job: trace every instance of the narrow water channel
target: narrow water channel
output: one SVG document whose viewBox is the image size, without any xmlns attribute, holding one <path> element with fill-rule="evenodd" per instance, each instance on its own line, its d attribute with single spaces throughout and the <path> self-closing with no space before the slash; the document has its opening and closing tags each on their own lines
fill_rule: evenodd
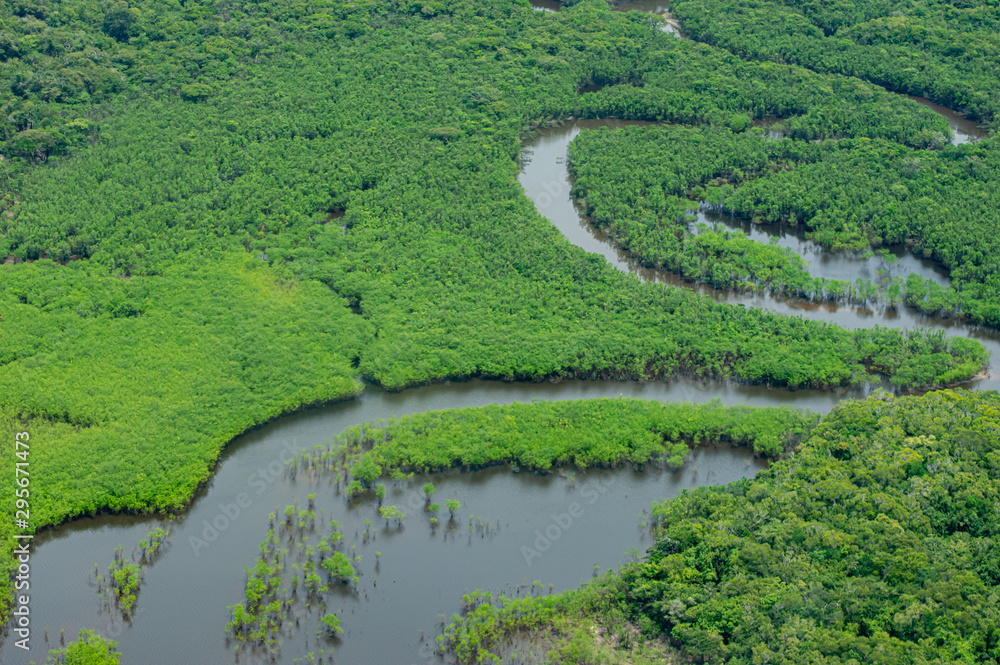
<svg viewBox="0 0 1000 665">
<path fill-rule="evenodd" d="M 704 448 L 693 453 L 687 467 L 678 472 L 629 470 L 578 472 L 572 477 L 514 474 L 504 468 L 472 473 L 451 472 L 391 485 L 386 502 L 401 506 L 408 516 L 402 528 L 385 528 L 372 500 L 348 503 L 327 479 L 286 478 L 282 465 L 294 451 L 327 442 L 349 426 L 382 418 L 435 409 L 541 399 L 569 399 L 619 396 L 765 406 L 785 404 L 826 412 L 844 398 L 862 396 L 861 390 L 787 391 L 722 383 L 683 380 L 670 383 L 569 381 L 530 384 L 477 381 L 447 383 L 394 393 L 369 388 L 359 399 L 286 417 L 239 438 L 223 454 L 214 477 L 197 495 L 190 510 L 168 525 L 173 533 L 161 556 L 146 570 L 134 618 L 128 623 L 103 608 L 92 575 L 95 563 L 104 573 L 118 544 L 128 552 L 160 521 L 121 515 L 78 520 L 38 535 L 32 557 L 32 650 L 25 653 L 6 644 L 0 654 L 1 664 L 44 663 L 48 649 L 59 647 L 61 628 L 69 641 L 84 627 L 117 641 L 126 662 L 147 664 L 265 662 L 252 657 L 237 658 L 225 635 L 226 606 L 243 601 L 244 566 L 252 566 L 271 511 L 316 492 L 323 523 L 338 519 L 347 544 L 363 555 L 357 592 L 328 593 L 329 610 L 340 615 L 345 633 L 327 662 L 415 665 L 441 662 L 426 649 L 440 628 L 439 616 L 459 612 L 461 595 L 478 588 L 523 596 L 536 580 L 557 591 L 574 587 L 594 573 L 625 561 L 629 547 L 643 549 L 650 543 L 640 523 L 652 501 L 698 485 L 727 483 L 752 475 L 762 466 L 747 450 Z M 853 328 L 878 324 L 899 327 L 931 326 L 978 339 L 1000 359 L 1000 335 L 951 322 L 936 321 L 912 312 L 873 312 L 728 292 L 687 284 L 670 274 L 646 269 L 612 247 L 605 235 L 584 220 L 571 197 L 565 162 L 567 144 L 581 129 L 641 123 L 607 120 L 571 122 L 539 134 L 520 181 L 540 212 L 553 221 L 574 244 L 605 256 L 613 265 L 642 279 L 701 291 L 719 300 L 772 309 Z M 743 228 L 756 239 L 775 239 L 805 256 L 815 274 L 843 279 L 864 276 L 882 266 L 820 250 L 795 230 L 764 226 Z M 439 487 L 438 498 L 457 498 L 462 505 L 455 528 L 431 527 L 421 509 L 408 507 L 421 484 L 429 478 Z M 289 663 L 332 646 L 315 638 L 318 615 L 302 608 L 299 629 L 287 631 L 277 663 Z M 894 270 L 911 271 L 945 284 L 948 276 L 937 267 L 901 251 Z M 959 143 L 983 136 L 975 124 L 946 109 L 916 98 L 948 118 Z M 670 5 L 655 0 L 630 3 L 617 8 L 664 14 Z M 744 225 L 739 220 L 703 212 L 699 219 L 736 228 Z M 212 523 L 221 527 L 205 548 L 191 545 Z M 499 526 L 468 531 L 471 514 Z M 242 493 L 250 500 L 231 520 L 226 514 Z M 536 10 L 559 11 L 555 0 L 531 0 Z M 583 510 L 565 529 L 563 516 L 574 502 Z M 1000 377 L 971 383 L 967 387 L 1000 388 Z M 362 539 L 365 518 L 376 524 L 373 541 Z M 538 537 L 547 531 L 558 534 L 543 550 Z"/>
<path fill-rule="evenodd" d="M 854 252 L 829 250 L 806 238 L 806 227 L 774 223 L 763 224 L 753 223 L 747 219 L 705 210 L 699 210 L 697 223 L 704 223 L 711 227 L 715 224 L 722 224 L 726 229 L 743 233 L 752 239 L 766 244 L 773 243 L 792 250 L 808 263 L 810 276 L 830 279 L 851 280 L 858 278 L 878 280 L 883 270 L 890 277 L 905 277 L 910 274 L 918 274 L 944 287 L 948 286 L 950 282 L 948 271 L 936 261 L 917 256 L 901 245 L 889 248 L 893 257 L 889 262 L 876 256 L 865 258 Z"/>
<path fill-rule="evenodd" d="M 662 27 L 663 31 L 681 38 L 685 38 L 680 29 L 679 23 L 671 17 L 669 3 L 661 0 L 637 0 L 615 5 L 613 10 L 622 12 L 633 11 L 659 15 L 666 19 L 666 24 Z M 531 0 L 532 7 L 537 10 L 551 13 L 558 12 L 562 6 L 560 0 Z"/>
<path fill-rule="evenodd" d="M 316 639 L 318 613 L 299 606 L 300 626 L 286 632 L 277 662 L 286 663 L 334 647 L 334 662 L 362 665 L 439 663 L 423 646 L 421 634 L 431 641 L 440 629 L 439 614 L 448 617 L 461 610 L 461 596 L 478 588 L 515 595 L 528 593 L 534 581 L 558 591 L 571 588 L 601 571 L 626 561 L 630 547 L 643 551 L 651 543 L 640 522 L 653 501 L 699 485 L 727 483 L 755 474 L 763 464 L 746 449 L 704 448 L 693 452 L 687 467 L 679 471 L 618 469 L 541 476 L 499 468 L 473 473 L 449 472 L 388 484 L 387 504 L 399 506 L 407 515 L 402 527 L 385 528 L 372 497 L 348 503 L 329 477 L 287 476 L 282 465 L 294 452 L 332 440 L 342 429 L 362 421 L 442 406 L 460 406 L 528 398 L 525 393 L 481 381 L 388 395 L 374 391 L 353 402 L 282 418 L 237 440 L 224 453 L 217 472 L 186 513 L 169 525 L 173 535 L 159 558 L 145 572 L 134 618 L 126 625 L 117 613 L 103 609 L 92 570 L 106 571 L 117 545 L 127 553 L 159 522 L 127 516 L 105 516 L 79 520 L 39 535 L 32 559 L 32 652 L 26 653 L 5 645 L 0 660 L 4 664 L 44 663 L 47 648 L 57 648 L 62 628 L 68 640 L 87 627 L 118 641 L 126 662 L 160 665 L 258 662 L 245 653 L 238 661 L 226 636 L 227 606 L 243 601 L 244 566 L 252 566 L 267 532 L 268 513 L 297 501 L 304 508 L 307 494 L 315 492 L 319 526 L 338 519 L 345 541 L 340 551 L 362 555 L 357 593 L 342 589 L 326 593 L 328 610 L 340 616 L 345 633 L 336 646 Z M 462 503 L 455 524 L 430 527 L 419 488 L 430 479 L 438 486 L 436 502 L 455 497 Z M 563 391 L 564 396 L 592 395 L 595 384 L 547 386 L 546 393 Z M 364 540 L 364 519 L 372 519 L 374 539 Z M 309 541 L 314 542 L 329 529 L 318 528 Z M 471 515 L 478 516 L 471 534 L 468 527 Z M 572 521 L 565 520 L 575 502 Z"/>
<path fill-rule="evenodd" d="M 832 303 L 819 304 L 801 299 L 715 289 L 708 285 L 691 283 L 670 272 L 648 268 L 627 253 L 617 249 L 605 233 L 592 225 L 583 213 L 578 202 L 570 196 L 571 186 L 567 163 L 567 145 L 581 131 L 605 127 L 614 129 L 626 126 L 656 124 L 648 121 L 602 120 L 573 120 L 556 127 L 539 130 L 536 138 L 524 145 L 526 163 L 518 180 L 540 213 L 553 222 L 571 242 L 587 251 L 600 254 L 620 270 L 637 275 L 640 279 L 698 291 L 718 301 L 770 309 L 786 314 L 833 323 L 849 329 L 878 325 L 911 329 L 922 327 L 944 329 L 948 334 L 977 339 L 991 352 L 994 362 L 1000 362 L 1000 333 L 954 320 L 944 320 L 923 315 L 912 308 L 903 306 L 894 310 L 839 307 Z M 844 279 L 864 276 L 880 266 L 877 261 L 862 262 L 844 253 L 826 252 L 804 239 L 793 241 L 786 230 L 771 228 L 772 233 L 783 233 L 784 243 L 803 253 L 813 275 Z M 897 255 L 909 257 L 894 266 L 886 266 L 896 274 L 914 272 L 939 283 L 947 283 L 945 273 L 940 267 L 899 250 Z M 966 388 L 1000 389 L 1000 374 L 962 385 Z M 736 228 L 735 220 L 723 215 L 710 216 L 703 212 L 700 217 L 707 222 L 718 221 Z M 768 234 L 769 229 L 763 228 L 756 233 Z"/>
<path fill-rule="evenodd" d="M 957 144 L 967 143 L 971 141 L 984 139 L 988 137 L 988 132 L 979 127 L 977 122 L 967 118 L 963 115 L 946 107 L 936 104 L 925 98 L 908 95 L 908 98 L 929 108 L 946 119 L 954 135 L 952 143 Z"/>
<path fill-rule="evenodd" d="M 924 97 L 905 95 L 910 99 L 930 109 L 946 119 L 953 134 L 951 143 L 956 145 L 987 138 L 989 133 L 980 127 L 977 122 L 966 117 L 962 114 L 946 107 L 939 105 Z M 683 39 L 687 39 L 682 32 L 680 24 L 670 13 L 670 3 L 666 0 L 636 0 L 615 5 L 614 11 L 636 11 L 663 16 L 667 21 L 663 30 Z M 562 3 L 558 0 L 531 0 L 531 4 L 537 11 L 556 12 L 560 10 Z M 773 117 L 755 121 L 752 125 L 768 127 L 781 120 Z M 779 132 L 769 132 L 772 136 L 781 137 Z M 599 86 L 591 90 L 581 90 L 581 92 L 595 91 Z"/>
</svg>

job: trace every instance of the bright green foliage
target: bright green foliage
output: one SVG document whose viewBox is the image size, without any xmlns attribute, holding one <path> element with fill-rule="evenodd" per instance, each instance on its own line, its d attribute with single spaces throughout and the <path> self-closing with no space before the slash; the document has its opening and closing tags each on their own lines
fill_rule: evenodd
<svg viewBox="0 0 1000 665">
<path fill-rule="evenodd" d="M 386 520 L 387 527 L 391 519 L 395 519 L 399 525 L 405 517 L 405 514 L 395 506 L 381 506 L 379 512 L 381 517 Z"/>
<path fill-rule="evenodd" d="M 382 475 L 382 467 L 373 456 L 368 456 L 357 461 L 352 468 L 352 473 L 355 479 L 359 481 L 364 487 L 371 487 L 375 480 Z"/>
<path fill-rule="evenodd" d="M 430 498 L 437 492 L 437 488 L 435 486 L 432 482 L 424 483 L 423 491 L 427 500 L 430 501 Z"/>
<path fill-rule="evenodd" d="M 995 392 L 942 391 L 919 397 L 897 397 L 881 394 L 860 402 L 846 402 L 825 417 L 793 456 L 750 478 L 724 487 L 702 487 L 653 506 L 657 539 L 646 559 L 565 598 L 545 596 L 513 611 L 481 606 L 449 627 L 444 645 L 468 663 L 497 646 L 498 638 L 520 628 L 517 617 L 542 613 L 551 624 L 561 614 L 589 616 L 611 630 L 639 631 L 640 640 L 664 639 L 695 662 L 826 664 L 872 661 L 891 665 L 907 663 L 995 663 L 1000 655 L 1000 569 L 995 535 L 1000 527 L 996 506 L 1000 499 L 1000 396 Z"/>
<path fill-rule="evenodd" d="M 27 530 L 16 530 L 10 507 L 14 506 L 16 500 L 15 491 L 19 489 L 14 482 L 6 482 L 0 489 L 0 502 L 9 507 L 5 513 L 10 518 L 0 520 L 0 552 L 5 553 L 0 558 L 0 597 L 7 599 L 11 598 L 14 592 L 14 576 L 18 563 L 17 557 L 12 554 L 19 542 L 14 535 L 27 533 Z M 16 455 L 15 434 L 24 430 L 23 423 L 0 407 L 0 472 L 8 479 L 15 478 L 15 462 L 20 461 Z M 5 622 L 9 619 L 11 608 L 8 602 L 0 600 L 0 621 Z M 31 428 L 30 437 L 40 430 L 43 435 L 59 426 L 48 424 L 38 428 Z M 29 437 L 29 450 L 32 442 Z"/>
<path fill-rule="evenodd" d="M 922 256 L 935 258 L 950 270 L 952 281 L 947 290 L 916 275 L 908 276 L 903 293 L 907 302 L 930 314 L 963 315 L 976 322 L 1000 328 L 1000 235 L 1000 146 L 995 138 L 975 143 L 949 147 L 940 151 L 915 151 L 880 142 L 845 140 L 824 143 L 816 157 L 791 170 L 772 172 L 737 189 L 722 203 L 740 214 L 770 221 L 790 220 L 810 228 L 809 236 L 825 246 L 853 248 L 906 243 Z"/>
<path fill-rule="evenodd" d="M 587 213 L 623 247 L 650 266 L 671 270 L 690 280 L 709 283 L 718 288 L 762 289 L 814 299 L 866 302 L 878 296 L 894 305 L 904 300 L 929 314 L 964 315 L 978 323 L 1000 326 L 1000 235 L 1000 152 L 994 139 L 936 150 L 915 150 L 882 141 L 845 139 L 817 144 L 789 139 L 774 140 L 758 131 L 735 134 L 725 129 L 668 126 L 582 132 L 570 145 L 571 168 L 575 176 L 574 195 L 586 199 Z M 884 283 L 881 295 L 869 280 L 844 281 L 810 277 L 802 259 L 791 250 L 750 240 L 740 232 L 692 231 L 688 211 L 696 205 L 687 198 L 704 200 L 754 220 L 805 225 L 812 240 L 834 249 L 860 250 L 904 243 L 921 255 L 939 260 L 951 271 L 952 285 L 946 289 L 917 275 L 909 276 L 897 299 L 889 297 Z"/>
<path fill-rule="evenodd" d="M 340 620 L 337 616 L 331 613 L 327 613 L 321 618 L 321 622 L 327 635 L 335 637 L 340 635 L 343 631 Z"/>
<path fill-rule="evenodd" d="M 802 0 L 742 0 L 736 3 L 713 0 L 681 0 L 671 3 L 671 11 L 682 21 L 685 34 L 750 58 L 799 64 L 821 72 L 835 72 L 862 78 L 903 93 L 926 96 L 950 108 L 967 109 L 973 116 L 995 121 L 1000 110 L 1000 91 L 995 84 L 1000 76 L 1000 9 L 991 2 L 936 2 L 925 0 L 835 0 L 819 3 Z"/>
<path fill-rule="evenodd" d="M 594 224 L 608 232 L 618 245 L 640 259 L 645 265 L 678 273 L 686 279 L 728 289 L 765 290 L 813 299 L 861 300 L 856 292 L 868 293 L 860 279 L 857 284 L 811 278 L 801 256 L 789 249 L 753 241 L 742 233 L 690 228 L 696 203 L 687 197 L 728 205 L 735 183 L 818 160 L 824 151 L 815 143 L 789 140 L 774 141 L 756 131 L 739 134 L 720 128 L 686 128 L 679 125 L 582 132 L 570 145 L 571 171 L 575 177 L 573 194 L 586 200 L 586 209 Z"/>
<path fill-rule="evenodd" d="M 283 561 L 289 552 L 279 549 L 277 537 L 272 527 L 260 547 L 261 554 L 256 560 L 253 568 L 246 567 L 245 601 L 228 607 L 232 616 L 226 627 L 227 633 L 231 633 L 238 641 L 273 646 L 278 643 L 277 633 L 280 627 L 279 614 L 285 599 L 279 596 Z"/>
<path fill-rule="evenodd" d="M 170 533 L 158 527 L 149 533 L 149 536 L 137 543 L 140 551 L 138 563 L 133 562 L 135 554 L 133 549 L 132 559 L 126 559 L 123 546 L 114 550 L 114 560 L 108 569 L 110 573 L 99 583 L 105 587 L 101 591 L 107 602 L 108 609 L 110 609 L 112 597 L 115 605 L 125 618 L 134 614 L 137 597 L 142 579 L 142 566 L 152 563 L 160 546 L 164 543 Z M 98 571 L 95 564 L 95 576 Z"/>
<path fill-rule="evenodd" d="M 151 560 L 155 557 L 159 549 L 164 543 L 170 532 L 160 527 L 157 527 L 149 533 L 148 537 L 140 542 L 141 557 Z"/>
<path fill-rule="evenodd" d="M 613 466 L 628 462 L 640 464 L 661 460 L 673 467 L 680 467 L 690 447 L 709 442 L 749 447 L 766 456 L 776 457 L 795 446 L 817 421 L 817 414 L 787 407 L 726 406 L 716 401 L 703 404 L 673 403 L 625 398 L 610 398 L 509 404 L 426 412 L 344 430 L 337 442 L 354 447 L 356 459 L 377 458 L 385 467 L 425 471 L 441 470 L 457 466 L 477 468 L 500 464 L 514 464 L 529 469 L 548 470 L 557 465 L 575 464 L 581 467 Z"/>
<path fill-rule="evenodd" d="M 355 577 L 355 570 L 352 565 L 350 559 L 345 554 L 335 551 L 323 560 L 322 565 L 332 580 L 340 583 L 344 583 Z"/>
<path fill-rule="evenodd" d="M 878 331 L 865 338 L 828 326 L 713 302 L 692 293 L 639 282 L 569 244 L 534 208 L 515 181 L 521 132 L 532 123 L 575 115 L 664 119 L 731 127 L 768 113 L 783 117 L 797 137 L 868 136 L 923 146 L 939 140 L 945 121 L 914 103 L 868 85 L 773 63 L 746 63 L 718 49 L 671 38 L 652 28 L 648 16 L 614 13 L 603 0 L 586 0 L 557 15 L 543 15 L 522 1 L 342 4 L 135 0 L 128 5 L 34 0 L 0 5 L 0 101 L 4 160 L 0 161 L 0 258 L 16 261 L 0 267 L 0 410 L 52 431 L 33 448 L 33 471 L 47 480 L 31 498 L 37 527 L 100 510 L 170 510 L 184 506 L 232 437 L 291 408 L 354 396 L 362 376 L 392 389 L 452 377 L 668 377 L 681 374 L 813 387 L 865 383 L 874 372 L 926 385 L 972 376 L 983 362 L 976 349 Z M 902 372 L 924 352 L 935 358 L 918 372 Z M 586 82 L 618 84 L 580 96 L 576 87 Z"/>
<path fill-rule="evenodd" d="M 309 608 L 323 606 L 323 595 L 329 591 L 329 587 L 324 580 L 336 582 L 357 581 L 356 572 L 347 556 L 335 549 L 342 539 L 336 520 L 331 520 L 329 525 L 332 531 L 320 537 L 315 544 L 308 542 L 309 534 L 296 525 L 282 524 L 270 528 L 252 568 L 246 567 L 246 583 L 243 602 L 229 606 L 231 618 L 226 627 L 226 632 L 238 641 L 237 650 L 254 650 L 261 647 L 276 649 L 286 633 L 282 630 L 285 621 L 291 619 L 291 608 L 296 599 L 300 584 Z M 334 615 L 328 615 L 320 620 L 332 638 L 339 633 L 339 623 Z M 298 561 L 290 566 L 291 577 L 287 578 L 290 557 Z M 326 575 L 321 574 L 320 569 L 326 570 Z M 288 549 L 281 548 L 287 543 Z"/>
<path fill-rule="evenodd" d="M 117 561 L 110 567 L 111 577 L 110 581 L 114 592 L 118 606 L 125 616 L 130 615 L 133 611 L 140 582 L 140 567 L 134 563 L 126 563 L 122 561 Z"/>
<path fill-rule="evenodd" d="M 775 663 L 800 663 L 811 653 L 825 653 L 826 662 L 844 662 L 853 655 L 881 653 L 880 662 L 993 662 L 999 656 L 1000 584 L 995 538 L 1000 518 L 993 508 L 1000 499 L 997 444 L 1000 433 L 1000 399 L 996 393 L 943 392 L 916 397 L 877 396 L 862 402 L 847 402 L 824 418 L 793 459 L 777 463 L 757 477 L 722 488 L 701 488 L 653 508 L 661 523 L 656 544 L 645 563 L 626 573 L 630 606 L 692 655 L 711 660 L 766 658 Z"/>
<path fill-rule="evenodd" d="M 16 157 L 0 161 L 0 254 L 29 261 L 0 267 L 0 401 L 11 412 L 72 424 L 63 435 L 40 442 L 35 467 L 47 480 L 36 501 L 38 525 L 97 510 L 177 509 L 207 475 L 222 446 L 235 435 L 292 407 L 354 395 L 360 374 L 393 388 L 449 377 L 666 376 L 687 373 L 797 386 L 863 383 L 873 371 L 891 376 L 915 353 L 895 332 L 878 343 L 898 350 L 891 365 L 881 366 L 845 330 L 719 304 L 694 294 L 642 283 L 571 246 L 534 209 L 515 182 L 519 132 L 530 122 L 574 114 L 608 114 L 730 124 L 732 114 L 798 116 L 828 133 L 880 136 L 918 143 L 943 122 L 924 108 L 866 86 L 772 64 L 743 63 L 725 53 L 650 31 L 648 17 L 615 13 L 599 0 L 588 0 L 554 17 L 518 4 L 454 2 L 439 16 L 412 16 L 402 5 L 347 5 L 315 14 L 298 5 L 189 3 L 190 9 L 137 1 L 137 22 L 128 27 L 81 1 L 4 22 L 37 33 L 18 38 L 10 70 L 30 77 L 68 63 L 48 54 L 41 69 L 21 60 L 68 42 L 75 53 L 101 49 L 94 66 L 133 90 L 135 101 L 101 88 L 60 96 L 33 85 L 15 103 L 47 104 L 51 128 L 71 122 L 70 101 L 100 120 L 99 140 L 65 158 L 34 166 Z M 974 364 L 960 351 L 936 373 L 919 376 L 931 385 Z M 585 80 L 620 84 L 579 97 L 575 87 Z M 646 79 L 642 88 L 627 84 L 634 75 Z M 63 26 L 80 36 L 62 42 Z M 933 345 L 947 359 L 949 346 Z"/>
<path fill-rule="evenodd" d="M 477 591 L 466 597 L 466 611 L 463 617 L 455 614 L 438 641 L 460 663 L 500 663 L 501 659 L 493 651 L 505 635 L 519 631 L 536 630 L 546 626 L 568 607 L 568 595 L 516 598 L 509 598 L 502 595 L 495 598 L 488 592 Z"/>
<path fill-rule="evenodd" d="M 460 509 L 461 505 L 457 499 L 452 498 L 445 501 L 445 505 L 448 509 L 451 517 L 454 517 L 455 513 Z"/>
<path fill-rule="evenodd" d="M 40 525 L 103 509 L 166 509 L 182 507 L 201 480 L 206 479 L 222 446 L 243 430 L 302 404 L 346 397 L 359 390 L 350 365 L 350 345 L 357 342 L 360 320 L 320 284 L 286 282 L 249 256 L 228 255 L 215 262 L 190 255 L 160 275 L 122 280 L 104 274 L 82 261 L 63 267 L 46 260 L 5 269 L 0 289 L 3 317 L 0 344 L 5 362 L 0 368 L 0 404 L 8 412 L 37 414 L 21 426 L 33 426 L 32 470 L 46 480 L 32 487 L 33 522 Z M 73 463 L 65 456 L 73 449 Z"/>
<path fill-rule="evenodd" d="M 121 654 L 115 650 L 118 642 L 106 640 L 96 633 L 86 629 L 80 631 L 79 640 L 72 642 L 63 648 L 49 651 L 48 665 L 119 665 Z"/>
</svg>

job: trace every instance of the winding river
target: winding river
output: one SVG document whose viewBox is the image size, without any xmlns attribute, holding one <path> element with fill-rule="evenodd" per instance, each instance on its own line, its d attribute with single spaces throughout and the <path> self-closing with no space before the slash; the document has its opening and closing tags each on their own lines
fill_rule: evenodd
<svg viewBox="0 0 1000 665">
<path fill-rule="evenodd" d="M 377 665 L 439 662 L 424 646 L 440 631 L 439 614 L 449 617 L 460 609 L 461 596 L 478 588 L 515 595 L 528 593 L 535 580 L 558 591 L 574 587 L 594 574 L 622 563 L 630 546 L 643 550 L 650 544 L 641 520 L 653 501 L 699 485 L 726 483 L 754 474 L 763 464 L 746 449 L 699 448 L 683 471 L 598 470 L 562 475 L 515 474 L 500 468 L 472 473 L 450 472 L 432 476 L 439 492 L 434 499 L 458 498 L 462 505 L 455 526 L 430 528 L 419 489 L 428 478 L 388 484 L 387 504 L 398 506 L 408 515 L 401 528 L 385 528 L 372 499 L 348 503 L 327 478 L 309 479 L 305 473 L 288 479 L 282 465 L 295 451 L 328 441 L 345 428 L 378 418 L 437 408 L 549 397 L 581 397 L 607 394 L 612 386 L 572 381 L 554 385 L 512 385 L 474 382 L 437 386 L 396 394 L 370 390 L 357 400 L 280 419 L 235 441 L 223 454 L 216 473 L 184 514 L 168 526 L 174 533 L 159 558 L 146 569 L 134 618 L 126 626 L 118 614 L 103 609 L 94 580 L 94 565 L 105 571 L 118 545 L 128 554 L 158 521 L 121 515 L 82 519 L 39 535 L 32 559 L 32 652 L 5 647 L 0 663 L 44 662 L 46 649 L 58 647 L 60 628 L 69 640 L 84 626 L 116 640 L 127 661 L 164 665 L 234 662 L 233 644 L 226 641 L 227 606 L 243 601 L 244 566 L 251 566 L 267 531 L 268 513 L 316 493 L 320 525 L 337 518 L 347 546 L 362 555 L 357 592 L 339 591 L 328 595 L 328 609 L 340 616 L 345 633 L 335 648 L 335 662 Z M 287 630 L 277 662 L 288 663 L 332 646 L 315 640 L 318 613 L 297 605 L 302 620 L 297 630 Z M 617 393 L 670 397 L 672 388 L 616 383 Z M 491 529 L 467 528 L 471 514 L 491 523 Z M 364 519 L 372 519 L 374 539 L 364 541 Z M 260 662 L 245 653 L 236 662 Z M 576 518 L 565 520 L 572 508 Z"/>
<path fill-rule="evenodd" d="M 960 144 L 987 138 L 988 133 L 978 126 L 978 123 L 951 109 L 934 103 L 923 97 L 907 96 L 912 100 L 929 108 L 946 119 L 954 135 L 952 144 Z"/>
<path fill-rule="evenodd" d="M 362 555 L 358 591 L 329 594 L 329 610 L 340 615 L 345 634 L 335 647 L 335 663 L 420 665 L 439 661 L 427 648 L 441 627 L 438 615 L 449 616 L 460 609 L 460 596 L 477 588 L 517 595 L 568 589 L 629 557 L 622 550 L 647 547 L 649 538 L 640 524 L 652 501 L 698 485 L 724 483 L 753 475 L 762 465 L 747 450 L 703 448 L 692 453 L 689 465 L 677 473 L 658 469 L 578 472 L 569 476 L 518 474 L 503 469 L 434 475 L 440 499 L 456 497 L 462 504 L 457 525 L 431 527 L 415 494 L 426 478 L 391 484 L 386 502 L 402 507 L 408 515 L 402 528 L 385 528 L 372 501 L 346 502 L 328 478 L 287 477 L 283 465 L 293 452 L 332 440 L 340 431 L 363 422 L 434 409 L 545 399 L 571 399 L 616 396 L 701 402 L 718 399 L 727 404 L 790 405 L 826 412 L 844 398 L 863 396 L 863 390 L 795 391 L 686 380 L 664 383 L 568 381 L 529 384 L 477 381 L 447 383 L 392 393 L 369 387 L 358 399 L 285 417 L 240 437 L 224 450 L 213 478 L 196 496 L 189 510 L 169 524 L 173 536 L 157 560 L 145 570 L 135 616 L 129 623 L 103 608 L 93 577 L 94 564 L 105 571 L 118 544 L 127 552 L 160 521 L 121 515 L 82 519 L 39 534 L 32 557 L 32 651 L 25 653 L 6 644 L 0 663 L 44 662 L 47 650 L 59 647 L 61 628 L 69 641 L 85 626 L 117 641 L 127 661 L 149 664 L 267 662 L 248 652 L 237 658 L 225 634 L 226 606 L 243 601 L 244 567 L 252 565 L 271 511 L 316 492 L 323 525 L 331 518 L 339 519 L 346 543 Z M 852 328 L 875 325 L 943 328 L 950 334 L 976 338 L 1000 359 L 1000 334 L 929 318 L 907 309 L 885 312 L 823 306 L 793 299 L 747 295 L 688 284 L 669 273 L 647 269 L 613 247 L 606 236 L 587 222 L 572 199 L 565 159 L 568 143 L 580 130 L 643 124 L 616 120 L 574 121 L 541 132 L 526 148 L 530 155 L 520 180 L 529 198 L 573 243 L 644 280 L 695 289 L 718 300 L 771 309 Z M 801 230 L 748 223 L 702 211 L 699 220 L 741 229 L 760 241 L 771 239 L 805 256 L 813 275 L 835 278 L 874 277 L 882 263 L 823 250 L 803 238 Z M 291 663 L 331 646 L 315 639 L 318 613 L 301 607 L 300 627 L 288 630 L 276 662 Z M 899 250 L 893 274 L 915 272 L 946 285 L 948 275 L 934 264 Z M 961 140 L 980 137 L 977 127 L 949 111 L 946 115 Z M 620 8 L 663 13 L 668 5 L 657 1 L 632 3 Z M 1000 388 L 1000 376 L 969 383 L 966 387 Z M 532 0 L 535 8 L 555 12 L 560 5 L 552 0 Z M 467 528 L 470 515 L 477 515 L 492 526 Z M 364 519 L 373 519 L 373 538 L 364 538 Z M 567 525 L 564 516 L 576 502 L 578 516 Z M 241 494 L 247 495 L 236 515 L 232 509 Z"/>
<path fill-rule="evenodd" d="M 619 270 L 635 274 L 641 279 L 696 290 L 719 301 L 769 309 L 814 320 L 830 322 L 851 329 L 880 325 L 898 328 L 942 328 L 947 334 L 977 339 L 991 352 L 994 360 L 1000 359 L 1000 333 L 957 321 L 928 317 L 909 307 L 901 307 L 894 310 L 866 309 L 814 303 L 801 299 L 716 289 L 708 285 L 692 284 L 669 272 L 645 267 L 626 252 L 618 250 L 604 232 L 590 224 L 577 202 L 570 196 L 571 186 L 566 160 L 568 144 L 580 131 L 654 124 L 648 121 L 600 120 L 574 120 L 553 128 L 539 130 L 537 137 L 526 145 L 527 161 L 519 180 L 538 210 L 558 227 L 571 242 L 587 251 L 600 254 Z M 776 226 L 766 227 L 748 229 L 758 241 L 776 235 L 781 243 L 803 253 L 813 275 L 834 278 L 875 277 L 880 266 L 877 259 L 864 261 L 845 253 L 828 252 L 793 231 Z M 898 262 L 889 268 L 895 276 L 914 272 L 942 284 L 947 284 L 947 273 L 933 263 L 896 248 Z M 740 228 L 740 222 L 727 216 L 700 212 L 699 219 L 707 223 L 718 222 L 732 228 Z M 994 376 L 962 385 L 967 388 L 1000 389 L 1000 377 Z"/>
</svg>

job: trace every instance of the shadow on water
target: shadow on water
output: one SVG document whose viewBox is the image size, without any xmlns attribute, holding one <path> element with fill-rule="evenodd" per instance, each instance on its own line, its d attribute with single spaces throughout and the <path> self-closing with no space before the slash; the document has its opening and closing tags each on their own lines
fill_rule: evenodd
<svg viewBox="0 0 1000 665">
<path fill-rule="evenodd" d="M 539 130 L 536 138 L 524 145 L 526 162 L 518 180 L 540 214 L 548 218 L 574 244 L 589 252 L 600 254 L 619 270 L 636 275 L 644 281 L 661 283 L 697 291 L 718 301 L 769 309 L 782 313 L 835 324 L 850 329 L 879 325 L 897 328 L 915 329 L 919 327 L 941 329 L 949 334 L 978 340 L 991 352 L 994 359 L 1000 359 L 1000 333 L 954 320 L 945 320 L 926 316 L 907 306 L 891 309 L 868 309 L 838 306 L 833 303 L 816 303 L 802 299 L 715 289 L 709 285 L 691 283 L 672 273 L 647 267 L 626 252 L 617 249 L 605 232 L 590 223 L 577 201 L 570 196 L 571 186 L 566 160 L 568 143 L 582 130 L 659 124 L 654 122 L 605 119 L 601 120 L 573 120 L 556 127 Z M 794 250 L 807 252 L 805 258 L 816 276 L 862 277 L 864 272 L 878 269 L 877 260 L 864 262 L 842 254 L 824 252 L 804 239 L 792 239 L 798 230 L 771 228 Z M 942 268 L 901 251 L 908 256 L 891 270 L 915 272 L 940 283 L 946 278 Z M 964 383 L 965 388 L 1000 389 L 1000 376 Z M 714 220 L 702 212 L 703 220 L 726 223 L 726 215 L 716 216 Z M 757 229 L 759 239 L 768 234 L 768 229 Z"/>
</svg>

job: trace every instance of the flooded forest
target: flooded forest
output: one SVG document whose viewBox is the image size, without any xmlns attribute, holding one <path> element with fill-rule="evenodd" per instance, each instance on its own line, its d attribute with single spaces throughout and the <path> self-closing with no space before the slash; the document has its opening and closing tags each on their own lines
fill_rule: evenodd
<svg viewBox="0 0 1000 665">
<path fill-rule="evenodd" d="M 1000 662 L 1000 353 L 1000 91 L 1000 8 L 993 2 L 737 0 L 286 1 L 224 0 L 19 0 L 0 3 L 0 462 L 3 469 L 0 664 L 613 664 L 702 663 L 818 665 Z"/>
</svg>

